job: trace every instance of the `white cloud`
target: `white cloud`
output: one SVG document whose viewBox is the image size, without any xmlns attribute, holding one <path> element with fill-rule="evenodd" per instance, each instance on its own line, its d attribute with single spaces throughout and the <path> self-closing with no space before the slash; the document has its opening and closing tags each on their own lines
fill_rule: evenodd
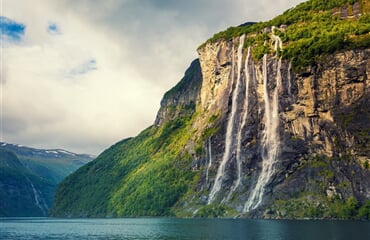
<svg viewBox="0 0 370 240">
<path fill-rule="evenodd" d="M 196 48 L 214 33 L 231 25 L 238 25 L 244 21 L 265 20 L 301 1 L 292 1 L 288 4 L 284 1 L 237 1 L 205 0 L 193 1 L 145 0 L 141 1 L 127 0 L 123 1 L 113 0 L 106 1 L 86 0 L 43 1 L 3 0 L 3 10 L 2 15 L 26 25 L 25 34 L 20 44 L 10 46 L 4 49 L 4 68 L 2 73 L 3 103 L 2 119 L 3 123 L 2 140 L 15 143 L 45 148 L 65 148 L 69 150 L 96 154 L 120 139 L 135 135 L 153 122 L 163 93 L 180 80 L 186 68 L 196 56 Z"/>
</svg>

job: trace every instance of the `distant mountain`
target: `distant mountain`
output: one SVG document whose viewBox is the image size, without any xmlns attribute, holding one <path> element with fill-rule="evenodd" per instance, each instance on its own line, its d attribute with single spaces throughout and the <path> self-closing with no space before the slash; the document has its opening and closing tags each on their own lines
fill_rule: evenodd
<svg viewBox="0 0 370 240">
<path fill-rule="evenodd" d="M 46 150 L 27 147 L 20 145 L 11 144 L 0 142 L 0 216 L 6 217 L 15 216 L 47 216 L 49 209 L 52 205 L 54 195 L 57 185 L 68 175 L 72 173 L 80 167 L 94 159 L 94 155 L 78 154 L 59 149 Z"/>
</svg>

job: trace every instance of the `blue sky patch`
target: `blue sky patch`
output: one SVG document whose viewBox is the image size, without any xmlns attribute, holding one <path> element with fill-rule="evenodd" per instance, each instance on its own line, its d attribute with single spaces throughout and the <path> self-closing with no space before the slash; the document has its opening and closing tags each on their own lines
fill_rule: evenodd
<svg viewBox="0 0 370 240">
<path fill-rule="evenodd" d="M 82 63 L 82 64 L 70 70 L 68 76 L 72 77 L 78 75 L 82 75 L 92 71 L 97 70 L 96 60 L 95 59 L 91 59 L 87 61 Z"/>
<path fill-rule="evenodd" d="M 20 23 L 17 22 L 13 20 L 3 16 L 0 16 L 0 37 L 2 38 L 6 38 L 12 41 L 17 41 L 21 40 L 22 36 L 24 35 L 26 26 L 24 24 Z"/>
<path fill-rule="evenodd" d="M 47 28 L 47 32 L 51 34 L 59 34 L 61 33 L 60 30 L 59 26 L 55 23 L 49 23 Z"/>
</svg>

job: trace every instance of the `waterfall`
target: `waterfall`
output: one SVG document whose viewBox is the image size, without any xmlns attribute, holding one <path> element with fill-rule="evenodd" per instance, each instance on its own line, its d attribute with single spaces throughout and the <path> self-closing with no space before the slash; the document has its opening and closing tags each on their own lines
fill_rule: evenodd
<svg viewBox="0 0 370 240">
<path fill-rule="evenodd" d="M 47 207 L 45 203 L 43 203 L 44 206 L 41 205 L 40 199 L 41 199 L 36 189 L 31 181 L 27 178 L 27 179 L 30 184 L 33 191 L 34 198 L 36 206 L 41 210 L 44 216 L 46 216 L 46 211 L 44 211 L 48 208 Z"/>
<path fill-rule="evenodd" d="M 270 100 L 268 89 L 267 59 L 266 53 L 263 58 L 263 81 L 264 89 L 265 119 L 265 126 L 263 131 L 262 144 L 262 169 L 255 187 L 251 193 L 244 207 L 244 211 L 247 212 L 256 208 L 261 204 L 266 185 L 268 184 L 275 171 L 275 167 L 278 157 L 280 144 L 279 129 L 279 117 L 278 113 L 279 101 L 278 95 L 281 84 L 281 59 L 278 59 L 276 79 L 276 85 L 273 93 L 272 100 Z M 282 48 L 282 42 L 278 36 L 273 35 L 275 42 L 275 52 L 278 47 Z"/>
<path fill-rule="evenodd" d="M 236 156 L 237 168 L 237 179 L 235 184 L 232 188 L 227 198 L 228 201 L 231 198 L 232 194 L 239 186 L 241 182 L 242 174 L 242 170 L 241 151 L 242 131 L 246 124 L 249 110 L 249 93 L 250 71 L 249 67 L 251 47 L 248 48 L 247 56 L 245 62 L 245 66 L 244 70 L 245 74 L 245 96 L 244 109 L 244 113 L 242 118 L 242 122 L 237 134 Z"/>
<path fill-rule="evenodd" d="M 239 40 L 238 52 L 237 55 L 238 59 L 237 66 L 238 64 L 237 72 L 238 70 L 237 76 L 236 85 L 232 95 L 232 107 L 229 119 L 228 120 L 225 141 L 225 149 L 223 157 L 219 167 L 218 168 L 214 184 L 209 195 L 208 200 L 208 204 L 212 203 L 217 193 L 220 191 L 223 180 L 223 176 L 225 175 L 225 168 L 227 163 L 230 159 L 233 142 L 234 122 L 235 117 L 237 110 L 237 100 L 239 92 L 240 84 L 241 73 L 242 57 L 242 52 L 244 43 L 245 35 L 242 35 Z M 233 55 L 232 64 L 232 72 L 231 76 L 234 82 L 234 57 Z"/>
<path fill-rule="evenodd" d="M 274 38 L 274 47 L 275 53 L 278 49 L 278 47 L 281 51 L 283 47 L 282 46 L 282 42 L 279 36 L 275 35 L 274 32 L 276 27 L 274 25 L 272 28 L 272 35 L 273 33 L 272 37 Z"/>
<path fill-rule="evenodd" d="M 288 87 L 288 93 L 290 97 L 292 93 L 291 92 L 291 88 L 292 84 L 291 80 L 292 82 L 291 75 L 291 68 L 292 66 L 290 61 L 289 63 L 287 76 L 288 80 L 288 84 L 287 89 Z"/>
<path fill-rule="evenodd" d="M 207 150 L 208 156 L 208 163 L 206 171 L 206 184 L 208 184 L 209 174 L 209 169 L 211 168 L 212 164 L 212 157 L 211 142 L 211 136 L 208 140 L 208 152 Z"/>
</svg>

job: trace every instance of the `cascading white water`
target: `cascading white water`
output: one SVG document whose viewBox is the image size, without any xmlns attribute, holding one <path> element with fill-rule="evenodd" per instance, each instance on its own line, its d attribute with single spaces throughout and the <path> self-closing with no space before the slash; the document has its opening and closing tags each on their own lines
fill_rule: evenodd
<svg viewBox="0 0 370 240">
<path fill-rule="evenodd" d="M 36 206 L 41 210 L 44 216 L 46 216 L 46 211 L 47 207 L 46 207 L 44 202 L 44 206 L 41 205 L 40 198 L 38 193 L 32 182 L 27 178 L 27 179 L 31 186 L 33 193 Z"/>
<path fill-rule="evenodd" d="M 242 35 L 239 40 L 238 53 L 237 52 L 238 60 L 238 69 L 236 84 L 232 97 L 232 107 L 230 115 L 227 126 L 225 141 L 225 149 L 223 157 L 219 167 L 218 168 L 214 184 L 209 195 L 208 200 L 208 205 L 214 201 L 216 194 L 220 191 L 222 182 L 223 182 L 223 177 L 225 173 L 225 169 L 226 165 L 230 158 L 233 143 L 234 121 L 237 109 L 237 98 L 239 94 L 240 82 L 241 74 L 242 56 L 242 52 L 244 43 L 245 35 Z M 232 79 L 234 82 L 234 57 L 233 55 L 232 64 Z"/>
<path fill-rule="evenodd" d="M 247 56 L 245 62 L 245 66 L 244 70 L 245 74 L 245 96 L 244 109 L 244 113 L 242 118 L 242 122 L 238 131 L 237 136 L 236 152 L 237 172 L 237 179 L 229 194 L 226 199 L 226 201 L 230 199 L 233 193 L 239 186 L 241 182 L 242 174 L 242 170 L 241 151 L 242 131 L 244 128 L 246 124 L 249 110 L 249 87 L 250 83 L 251 73 L 249 68 L 250 60 L 251 47 L 249 47 L 247 52 Z"/>
<path fill-rule="evenodd" d="M 287 89 L 288 87 L 288 93 L 290 97 L 291 95 L 291 88 L 292 84 L 291 80 L 292 82 L 291 75 L 291 68 L 292 66 L 290 61 L 289 63 L 287 76 L 288 80 L 288 84 Z"/>
<path fill-rule="evenodd" d="M 256 208 L 261 204 L 265 189 L 275 171 L 275 167 L 278 157 L 280 144 L 279 129 L 279 118 L 278 114 L 279 100 L 278 96 L 281 83 L 281 59 L 278 60 L 276 80 L 276 84 L 271 102 L 268 91 L 267 57 L 267 55 L 264 55 L 263 60 L 263 78 L 264 92 L 265 114 L 265 124 L 262 141 L 262 169 L 255 187 L 251 193 L 244 207 L 244 211 L 247 212 Z M 275 40 L 275 52 L 278 47 L 282 48 L 282 42 L 278 36 L 273 35 Z"/>
<path fill-rule="evenodd" d="M 206 171 L 206 184 L 208 184 L 209 174 L 209 169 L 211 168 L 212 164 L 212 156 L 211 141 L 211 136 L 208 140 L 208 163 Z"/>
<path fill-rule="evenodd" d="M 272 34 L 274 35 L 272 35 L 274 39 L 275 43 L 274 41 L 274 47 L 275 53 L 278 49 L 278 47 L 281 51 L 283 47 L 282 46 L 282 42 L 279 36 L 278 36 L 274 34 L 276 28 L 274 25 L 272 28 Z"/>
</svg>

